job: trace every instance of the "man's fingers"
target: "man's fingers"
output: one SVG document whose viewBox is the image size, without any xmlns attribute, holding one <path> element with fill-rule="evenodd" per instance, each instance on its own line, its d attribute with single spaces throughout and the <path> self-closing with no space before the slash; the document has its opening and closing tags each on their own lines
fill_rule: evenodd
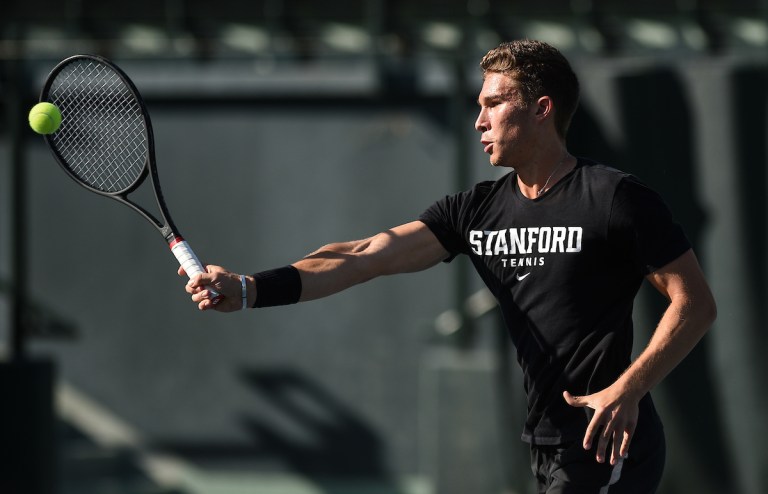
<svg viewBox="0 0 768 494">
<path fill-rule="evenodd" d="M 215 284 L 214 279 L 217 275 L 214 273 L 202 273 L 194 276 L 188 281 L 187 285 L 196 288 L 206 286 L 212 286 Z"/>
<path fill-rule="evenodd" d="M 585 450 L 591 449 L 594 437 L 598 432 L 602 426 L 602 415 L 596 410 L 594 415 L 587 428 L 583 441 L 583 446 Z M 570 394 L 567 390 L 563 392 L 563 398 L 570 406 L 582 408 L 585 407 L 590 407 L 589 398 L 581 396 L 575 396 Z"/>
<path fill-rule="evenodd" d="M 634 434 L 634 425 L 631 424 L 631 431 L 629 427 L 624 431 L 622 437 L 621 446 L 619 450 L 619 456 L 622 458 L 627 458 L 629 451 L 629 447 Z"/>
<path fill-rule="evenodd" d="M 584 437 L 583 446 L 585 450 L 590 450 L 592 446 L 595 436 L 599 434 L 603 426 L 602 421 L 602 416 L 600 413 L 596 412 L 593 417 L 588 426 Z"/>
<path fill-rule="evenodd" d="M 624 438 L 626 433 L 624 432 L 616 431 L 613 436 L 613 440 L 610 462 L 611 465 L 615 465 L 620 457 L 620 450 L 623 444 Z"/>
<path fill-rule="evenodd" d="M 199 285 L 193 283 L 193 280 L 190 280 L 185 286 L 185 291 L 190 294 L 195 294 L 201 291 L 201 289 Z"/>
<path fill-rule="evenodd" d="M 225 271 L 222 267 L 214 265 L 204 264 L 205 272 L 204 274 L 206 275 L 214 273 L 218 271 Z M 183 267 L 179 266 L 177 273 L 180 276 L 186 276 L 187 274 Z M 193 279 L 190 279 L 190 283 L 191 281 Z"/>
<path fill-rule="evenodd" d="M 196 294 L 201 292 L 208 283 L 201 279 L 201 275 L 196 275 L 188 281 L 186 285 L 185 284 L 185 289 L 188 293 L 192 294 Z"/>
<path fill-rule="evenodd" d="M 570 406 L 579 407 L 585 407 L 586 404 L 582 397 L 571 395 L 568 391 L 564 391 L 563 396 L 565 400 Z"/>
<path fill-rule="evenodd" d="M 620 458 L 624 458 L 628 456 L 628 451 L 630 443 L 634 433 L 635 424 L 632 421 L 624 425 L 615 424 L 612 420 L 605 428 L 612 431 L 609 435 L 603 434 L 600 437 L 612 437 L 613 441 L 610 447 L 611 451 L 610 462 L 611 465 L 615 465 Z M 598 455 L 598 461 L 601 461 L 599 457 Z"/>
<path fill-rule="evenodd" d="M 604 463 L 608 450 L 609 442 L 613 434 L 613 430 L 608 423 L 604 428 L 599 435 L 596 456 L 596 460 L 600 463 Z"/>
</svg>

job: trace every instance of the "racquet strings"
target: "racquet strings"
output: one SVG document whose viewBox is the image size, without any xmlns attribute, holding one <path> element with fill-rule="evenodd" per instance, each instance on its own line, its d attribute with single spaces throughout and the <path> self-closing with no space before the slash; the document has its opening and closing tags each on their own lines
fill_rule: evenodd
<svg viewBox="0 0 768 494">
<path fill-rule="evenodd" d="M 114 69 L 104 63 L 90 59 L 76 59 L 62 68 L 53 80 L 48 92 L 47 100 L 60 108 L 62 115 L 61 128 L 51 136 L 51 143 L 63 162 L 73 176 L 89 187 L 108 193 L 117 193 L 127 191 L 142 178 L 149 151 L 147 126 L 142 107 L 135 94 Z"/>
</svg>

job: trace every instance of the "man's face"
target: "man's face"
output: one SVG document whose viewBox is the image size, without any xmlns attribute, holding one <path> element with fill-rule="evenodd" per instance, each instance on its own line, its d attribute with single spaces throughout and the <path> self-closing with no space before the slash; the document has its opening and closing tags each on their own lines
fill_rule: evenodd
<svg viewBox="0 0 768 494">
<path fill-rule="evenodd" d="M 480 111 L 474 127 L 482 133 L 481 142 L 484 147 L 484 151 L 490 155 L 490 161 L 493 166 L 515 167 L 515 164 L 520 162 L 530 150 L 533 116 L 534 108 L 526 107 L 523 101 L 521 92 L 518 88 L 515 79 L 508 75 L 491 72 L 486 74 L 478 100 Z"/>
</svg>

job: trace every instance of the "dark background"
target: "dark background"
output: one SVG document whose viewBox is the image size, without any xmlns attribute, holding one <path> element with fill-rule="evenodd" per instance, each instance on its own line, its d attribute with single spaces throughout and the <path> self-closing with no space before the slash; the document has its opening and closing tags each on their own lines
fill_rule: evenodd
<svg viewBox="0 0 768 494">
<path fill-rule="evenodd" d="M 567 140 L 571 151 L 634 173 L 661 192 L 688 233 L 718 301 L 719 317 L 711 332 L 654 393 L 666 425 L 669 452 L 662 493 L 762 493 L 768 490 L 765 411 L 766 139 L 768 24 L 764 2 L 648 2 L 632 7 L 597 1 L 320 2 L 276 0 L 247 3 L 176 0 L 125 3 L 68 0 L 57 2 L 11 2 L 0 21 L 0 316 L 0 341 L 5 342 L 7 371 L 0 378 L 6 411 L 0 418 L 5 437 L 30 439 L 0 442 L 8 462 L 32 457 L 27 482 L 43 493 L 194 494 L 530 493 L 527 451 L 519 439 L 524 403 L 514 355 L 500 329 L 495 310 L 478 308 L 484 292 L 463 259 L 416 274 L 380 279 L 323 301 L 226 315 L 201 313 L 190 303 L 164 241 L 131 210 L 80 189 L 63 174 L 40 137 L 29 131 L 25 120 L 48 72 L 62 58 L 82 51 L 110 57 L 128 72 L 146 99 L 152 117 L 161 184 L 175 221 L 202 259 L 249 273 L 286 264 L 326 243 L 363 237 L 411 220 L 438 198 L 499 174 L 488 165 L 474 130 L 480 57 L 501 40 L 530 36 L 551 42 L 570 58 L 583 86 L 582 104 Z M 637 351 L 645 344 L 664 306 L 660 296 L 644 288 L 636 305 Z"/>
</svg>

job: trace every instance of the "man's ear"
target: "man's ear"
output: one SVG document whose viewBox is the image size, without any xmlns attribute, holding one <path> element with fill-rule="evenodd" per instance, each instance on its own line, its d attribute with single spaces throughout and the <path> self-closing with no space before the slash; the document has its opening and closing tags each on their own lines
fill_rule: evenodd
<svg viewBox="0 0 768 494">
<path fill-rule="evenodd" d="M 543 118 L 547 118 L 553 114 L 554 110 L 554 103 L 551 97 L 547 96 L 542 96 L 537 100 L 536 105 L 536 116 Z"/>
</svg>

